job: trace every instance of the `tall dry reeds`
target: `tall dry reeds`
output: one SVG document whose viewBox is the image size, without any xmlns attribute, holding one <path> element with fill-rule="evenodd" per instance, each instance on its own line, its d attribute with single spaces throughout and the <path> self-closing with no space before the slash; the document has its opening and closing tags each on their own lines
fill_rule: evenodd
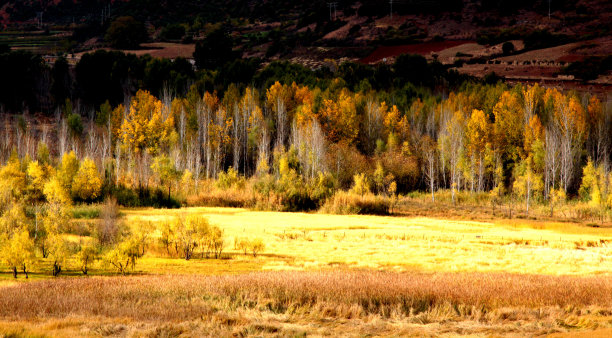
<svg viewBox="0 0 612 338">
<path fill-rule="evenodd" d="M 594 307 L 612 311 L 612 277 L 588 277 L 523 275 L 499 273 L 439 274 L 370 272 L 357 272 L 268 272 L 229 276 L 154 276 L 75 278 L 27 283 L 3 288 L 0 294 L 0 318 L 25 320 L 44 317 L 95 316 L 130 318 L 137 320 L 192 320 L 212 311 L 234 311 L 238 309 L 265 311 L 315 318 L 353 318 L 371 316 L 409 318 L 425 313 L 460 319 L 492 320 L 489 313 L 508 308 L 544 308 L 567 309 Z"/>
<path fill-rule="evenodd" d="M 328 199 L 321 209 L 322 212 L 336 214 L 363 214 L 386 215 L 390 213 L 391 201 L 389 197 L 369 193 L 361 195 L 349 192 L 341 191 L 337 191 L 333 196 Z"/>
</svg>

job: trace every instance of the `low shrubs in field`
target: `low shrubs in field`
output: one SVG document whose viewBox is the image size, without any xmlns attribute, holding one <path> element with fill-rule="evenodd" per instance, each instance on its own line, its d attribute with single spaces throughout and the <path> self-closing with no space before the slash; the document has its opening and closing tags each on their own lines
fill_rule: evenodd
<svg viewBox="0 0 612 338">
<path fill-rule="evenodd" d="M 260 253 L 265 250 L 265 244 L 261 238 L 255 238 L 251 239 L 247 238 L 235 238 L 234 245 L 235 250 L 243 251 L 244 255 L 251 254 L 255 257 Z"/>
<path fill-rule="evenodd" d="M 255 206 L 256 202 L 256 198 L 251 191 L 238 189 L 227 189 L 225 190 L 212 187 L 208 190 L 203 190 L 197 194 L 187 197 L 185 201 L 187 206 L 199 206 L 222 207 L 226 207 L 249 208 Z"/>
<path fill-rule="evenodd" d="M 222 252 L 225 246 L 224 233 L 219 227 L 209 224 L 206 218 L 195 216 L 190 216 L 186 217 L 179 217 L 161 224 L 161 235 L 158 242 L 165 248 L 167 254 L 171 256 L 181 257 L 188 261 L 194 257 L 196 253 L 200 253 L 202 257 L 207 257 L 221 258 Z"/>
<path fill-rule="evenodd" d="M 143 207 L 166 208 L 179 208 L 181 205 L 180 201 L 158 188 L 151 188 L 131 189 L 124 186 L 119 186 L 113 189 L 112 193 L 119 205 L 127 207 Z"/>
<path fill-rule="evenodd" d="M 101 206 L 96 204 L 87 205 L 86 203 L 82 205 L 74 206 L 72 209 L 72 218 L 79 219 L 96 219 L 100 217 L 101 213 Z"/>
<path fill-rule="evenodd" d="M 362 195 L 356 194 L 349 192 L 340 191 L 335 194 L 325 203 L 321 209 L 324 213 L 345 214 L 365 214 L 386 215 L 390 213 L 391 201 L 389 197 L 374 195 L 370 193 Z"/>
</svg>

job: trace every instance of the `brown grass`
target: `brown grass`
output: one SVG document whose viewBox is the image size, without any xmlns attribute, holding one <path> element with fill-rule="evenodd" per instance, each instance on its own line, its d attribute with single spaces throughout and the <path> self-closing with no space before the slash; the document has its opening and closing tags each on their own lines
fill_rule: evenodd
<svg viewBox="0 0 612 338">
<path fill-rule="evenodd" d="M 362 214 L 385 215 L 389 214 L 391 203 L 390 198 L 384 196 L 369 194 L 360 195 L 349 192 L 339 191 L 326 201 L 320 210 L 324 213 L 337 214 Z"/>
<path fill-rule="evenodd" d="M 0 294 L 0 335 L 5 323 L 47 323 L 66 318 L 90 318 L 80 324 L 72 324 L 82 332 L 85 325 L 91 329 L 92 319 L 99 325 L 116 322 L 107 328 L 112 331 L 118 325 L 138 326 L 161 330 L 166 323 L 186 323 L 180 331 L 195 333 L 202 329 L 203 322 L 219 324 L 217 333 L 221 334 L 239 331 L 244 335 L 296 334 L 295 327 L 308 322 L 326 323 L 340 332 L 379 334 L 404 334 L 417 332 L 392 323 L 400 323 L 421 326 L 434 322 L 443 324 L 430 334 L 455 333 L 482 333 L 483 325 L 498 333 L 501 326 L 512 328 L 505 333 L 548 333 L 587 328 L 591 329 L 608 326 L 612 311 L 612 277 L 574 277 L 483 273 L 453 274 L 396 273 L 364 271 L 344 271 L 340 272 L 270 272 L 228 276 L 151 276 L 77 278 L 25 283 L 3 288 Z M 299 326 L 306 333 L 316 333 L 312 327 Z M 529 323 L 531 327 L 519 327 L 518 323 Z M 479 327 L 466 328 L 468 323 Z M 20 329 L 12 325 L 11 331 Z"/>
</svg>

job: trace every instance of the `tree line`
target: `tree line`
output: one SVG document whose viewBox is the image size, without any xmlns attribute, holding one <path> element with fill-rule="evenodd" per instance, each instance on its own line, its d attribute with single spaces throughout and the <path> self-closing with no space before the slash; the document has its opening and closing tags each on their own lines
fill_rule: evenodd
<svg viewBox="0 0 612 338">
<path fill-rule="evenodd" d="M 2 139 L 0 160 L 5 163 L 13 150 L 18 158 L 36 158 L 41 147 L 61 159 L 72 150 L 78 159 L 87 158 L 94 162 L 108 195 L 112 187 L 148 188 L 153 185 L 166 187 L 168 199 L 180 180 L 192 181 L 195 191 L 202 180 L 218 179 L 234 170 L 238 176 L 262 178 L 270 174 L 276 183 L 293 171 L 306 185 L 320 179 L 332 190 L 351 188 L 356 174 L 365 174 L 374 182 L 374 169 L 381 166 L 384 176 L 392 177 L 399 193 L 427 189 L 433 195 L 437 189 L 474 192 L 493 191 L 499 197 L 516 192 L 528 199 L 542 199 L 547 201 L 560 192 L 567 196 L 579 196 L 583 169 L 590 160 L 607 183 L 609 170 L 611 123 L 610 102 L 588 94 L 566 93 L 538 86 L 465 84 L 460 90 L 445 97 L 428 95 L 405 102 L 388 91 L 377 91 L 369 87 L 357 91 L 351 90 L 343 79 L 336 78 L 324 89 L 302 85 L 275 83 L 262 92 L 252 87 L 241 88 L 230 84 L 221 97 L 215 92 L 206 92 L 202 96 L 194 85 L 184 97 L 165 95 L 161 99 L 141 89 L 125 104 L 103 103 L 93 117 L 83 120 L 69 100 L 49 124 L 39 125 L 22 117 L 6 121 L 7 128 Z M 97 196 L 89 195 L 81 200 L 92 200 Z"/>
<path fill-rule="evenodd" d="M 5 117 L 0 142 L 0 228 L 3 258 L 13 271 L 28 272 L 33 263 L 42 256 L 50 264 L 53 275 L 60 275 L 69 257 L 77 256 L 85 273 L 89 261 L 102 255 L 105 262 L 123 274 L 134 266 L 150 239 L 151 225 L 143 224 L 128 229 L 116 227 L 116 205 L 106 202 L 99 224 L 92 234 L 100 244 L 71 246 L 64 236 L 69 231 L 72 205 L 114 199 L 123 205 L 179 206 L 183 204 L 247 206 L 284 211 L 323 209 L 332 212 L 392 213 L 400 195 L 426 190 L 435 204 L 436 192 L 447 191 L 455 204 L 460 194 L 484 194 L 494 204 L 520 200 L 528 215 L 532 205 L 547 206 L 553 215 L 554 208 L 570 198 L 587 202 L 592 213 L 604 221 L 612 208 L 612 178 L 610 160 L 612 141 L 612 105 L 597 96 L 534 86 L 468 83 L 446 96 L 424 95 L 403 103 L 389 91 L 366 88 L 352 90 L 342 78 L 333 79 L 326 88 L 276 82 L 263 92 L 230 84 L 221 97 L 217 92 L 200 93 L 194 85 L 185 96 L 157 96 L 140 89 L 124 104 L 103 103 L 91 117 L 83 118 L 69 99 L 53 119 L 33 120 L 26 115 Z M 197 255 L 220 257 L 224 244 L 221 230 L 199 219 L 180 219 L 163 226 L 161 240 L 168 254 L 188 259 Z M 256 239 L 236 239 L 235 248 L 257 254 L 263 247 Z"/>
</svg>

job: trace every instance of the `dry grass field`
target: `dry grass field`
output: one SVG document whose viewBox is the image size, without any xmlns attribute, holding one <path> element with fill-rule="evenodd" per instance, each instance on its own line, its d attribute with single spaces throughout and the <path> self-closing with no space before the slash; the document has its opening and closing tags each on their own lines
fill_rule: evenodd
<svg viewBox="0 0 612 338">
<path fill-rule="evenodd" d="M 607 336 L 612 326 L 612 228 L 590 228 L 579 223 L 518 219 L 508 220 L 493 218 L 487 221 L 416 216 L 370 216 L 267 212 L 230 208 L 185 208 L 172 210 L 148 209 L 122 209 L 122 220 L 128 226 L 150 221 L 155 225 L 178 216 L 201 215 L 224 230 L 226 245 L 222 259 L 203 259 L 198 255 L 190 260 L 168 257 L 156 239 L 160 236 L 159 228 L 152 233 L 152 245 L 128 277 L 111 276 L 99 266 L 90 271 L 91 277 L 80 277 L 74 266 L 62 278 L 52 279 L 49 275 L 33 274 L 28 284 L 23 277 L 14 282 L 6 272 L 0 280 L 0 336 L 143 336 L 147 337 L 206 336 L 389 336 L 408 335 L 431 336 L 520 336 L 587 333 L 591 336 Z M 235 238 L 260 238 L 267 247 L 257 258 L 234 249 Z M 73 235 L 73 241 L 87 240 Z"/>
<path fill-rule="evenodd" d="M 264 255 L 257 259 L 262 270 L 305 270 L 341 267 L 397 271 L 462 272 L 501 272 L 558 275 L 608 274 L 612 269 L 612 229 L 592 228 L 580 224 L 523 220 L 495 220 L 489 222 L 441 219 L 422 217 L 408 217 L 266 212 L 227 208 L 190 208 L 174 210 L 134 209 L 123 211 L 128 224 L 144 221 L 158 222 L 182 215 L 202 215 L 223 229 L 228 243 L 226 251 L 234 254 L 234 261 L 248 260 L 252 262 L 253 257 L 244 257 L 233 250 L 234 239 L 242 237 L 261 238 L 267 246 Z"/>
</svg>

